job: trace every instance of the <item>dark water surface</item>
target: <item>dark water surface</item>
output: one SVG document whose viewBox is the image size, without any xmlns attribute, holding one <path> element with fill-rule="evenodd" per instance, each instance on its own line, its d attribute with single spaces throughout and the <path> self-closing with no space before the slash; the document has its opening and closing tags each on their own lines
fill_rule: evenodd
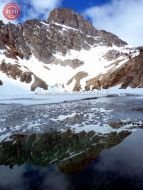
<svg viewBox="0 0 143 190">
<path fill-rule="evenodd" d="M 140 129 L 134 132 L 130 135 L 123 141 L 119 144 L 109 149 L 103 150 L 99 157 L 93 160 L 91 164 L 81 171 L 68 174 L 61 172 L 55 165 L 51 165 L 46 167 L 41 167 L 30 165 L 25 164 L 20 166 L 15 166 L 11 169 L 7 166 L 0 166 L 0 190 L 125 190 L 143 190 L 143 130 Z"/>
</svg>

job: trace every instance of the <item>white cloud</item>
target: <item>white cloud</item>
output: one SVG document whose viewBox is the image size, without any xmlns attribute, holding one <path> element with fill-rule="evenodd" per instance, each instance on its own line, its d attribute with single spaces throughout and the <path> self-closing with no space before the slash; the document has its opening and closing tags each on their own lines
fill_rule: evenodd
<svg viewBox="0 0 143 190">
<path fill-rule="evenodd" d="M 29 2 L 31 5 L 31 9 L 28 10 L 28 15 L 26 11 L 26 13 L 22 19 L 24 22 L 27 19 L 35 18 L 39 18 L 42 14 L 42 19 L 47 19 L 50 12 L 52 10 L 57 7 L 61 4 L 62 0 L 45 0 L 47 1 L 39 0 L 32 0 Z M 27 4 L 26 2 L 25 5 Z"/>
<path fill-rule="evenodd" d="M 84 15 L 89 17 L 92 21 L 94 26 L 98 29 L 104 29 L 113 33 L 117 35 L 131 45 L 143 45 L 143 0 L 112 0 L 110 3 L 99 6 L 95 6 L 87 9 L 86 11 L 85 9 Z"/>
<path fill-rule="evenodd" d="M 39 12 L 43 11 L 47 9 L 52 9 L 59 5 L 60 1 L 58 0 L 51 0 L 53 1 L 49 0 L 44 1 L 40 0 L 32 0 L 30 1 L 32 5 L 35 9 L 36 11 L 37 9 L 37 13 L 39 10 Z"/>
</svg>

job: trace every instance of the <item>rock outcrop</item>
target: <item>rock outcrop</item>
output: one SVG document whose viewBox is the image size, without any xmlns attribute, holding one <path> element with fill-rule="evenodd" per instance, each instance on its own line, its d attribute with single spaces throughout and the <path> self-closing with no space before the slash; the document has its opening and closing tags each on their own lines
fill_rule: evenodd
<svg viewBox="0 0 143 190">
<path fill-rule="evenodd" d="M 19 65 L 15 64 L 5 63 L 4 59 L 0 65 L 0 71 L 4 73 L 9 77 L 15 80 L 20 80 L 23 84 L 23 82 L 26 83 L 31 83 L 33 80 L 33 83 L 31 85 L 31 91 L 34 91 L 37 87 L 42 88 L 46 90 L 48 89 L 48 85 L 42 80 L 36 76 L 32 73 L 28 71 L 22 71 L 22 70 Z M 0 85 L 3 85 L 3 83 L 4 82 L 0 81 Z"/>
<path fill-rule="evenodd" d="M 75 79 L 75 83 L 74 86 L 72 90 L 75 91 L 80 91 L 82 89 L 80 83 L 81 79 L 82 79 L 88 76 L 89 75 L 85 72 L 78 72 L 77 74 L 70 79 L 67 83 L 67 85 L 70 85 Z"/>
<path fill-rule="evenodd" d="M 86 85 L 86 89 L 89 90 L 90 90 L 92 86 L 92 90 L 95 89 L 100 89 L 102 88 L 107 89 L 114 86 L 119 85 L 121 84 L 121 88 L 125 89 L 125 88 L 129 87 L 136 88 L 143 88 L 143 54 L 141 54 L 129 60 L 127 63 L 115 70 L 112 70 L 110 71 L 106 74 L 99 75 L 96 77 L 87 81 Z"/>
</svg>

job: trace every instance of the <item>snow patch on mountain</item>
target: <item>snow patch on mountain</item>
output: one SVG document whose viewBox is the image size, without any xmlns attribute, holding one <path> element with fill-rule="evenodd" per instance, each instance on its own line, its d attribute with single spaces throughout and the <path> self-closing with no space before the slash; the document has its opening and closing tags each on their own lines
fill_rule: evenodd
<svg viewBox="0 0 143 190">
<path fill-rule="evenodd" d="M 11 78 L 10 78 L 3 73 L 0 72 L 0 79 L 3 83 L 4 84 L 0 86 L 0 97 L 4 97 L 8 96 L 10 97 L 14 95 L 16 96 L 17 95 L 23 95 L 23 96 L 27 94 L 31 94 L 32 92 L 30 90 L 30 85 L 25 83 L 22 83 L 18 80 L 19 79 L 15 80 Z"/>
<path fill-rule="evenodd" d="M 86 50 L 82 49 L 81 51 L 70 50 L 65 56 L 59 53 L 54 54 L 55 58 L 61 61 L 77 59 L 84 62 L 84 64 L 80 66 L 75 69 L 69 66 L 63 66 L 59 64 L 46 64 L 40 61 L 33 55 L 28 59 L 22 59 L 18 57 L 17 61 L 13 59 L 8 58 L 4 55 L 2 49 L 0 52 L 0 61 L 5 60 L 6 63 L 15 64 L 19 64 L 21 71 L 29 71 L 44 81 L 48 84 L 48 93 L 54 93 L 71 92 L 76 82 L 75 78 L 68 86 L 67 82 L 77 73 L 82 71 L 88 73 L 88 76 L 82 79 L 81 79 L 80 83 L 83 91 L 85 87 L 86 81 L 100 74 L 106 74 L 111 68 L 116 69 L 124 64 L 128 61 L 128 58 L 121 56 L 115 60 L 108 61 L 104 56 L 108 51 L 112 50 L 116 50 L 121 53 L 127 53 L 131 52 L 132 58 L 138 55 L 140 51 L 131 50 L 129 46 L 123 47 L 118 47 L 114 46 L 110 47 L 104 46 L 97 46 L 90 49 L 91 50 Z M 0 72 L 0 79 L 5 84 L 0 87 L 0 92 L 1 90 L 0 96 L 6 95 L 17 94 L 21 94 L 26 93 L 31 94 L 30 89 L 30 84 L 21 83 L 18 79 L 14 80 L 8 77 L 4 74 Z M 130 88 L 124 89 L 119 89 L 120 85 L 107 89 L 107 94 L 121 94 L 126 92 L 132 93 L 143 94 L 141 89 L 134 89 Z M 118 65 L 111 64 L 116 61 L 121 61 Z M 36 93 L 40 91 L 42 94 L 42 89 L 38 89 L 34 92 Z"/>
</svg>

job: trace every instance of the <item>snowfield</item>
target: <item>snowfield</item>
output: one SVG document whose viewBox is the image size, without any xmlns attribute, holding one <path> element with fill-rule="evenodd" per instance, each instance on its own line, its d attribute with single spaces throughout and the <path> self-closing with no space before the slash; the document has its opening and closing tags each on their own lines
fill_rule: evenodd
<svg viewBox="0 0 143 190">
<path fill-rule="evenodd" d="M 25 83 L 22 83 L 18 80 L 20 79 L 14 80 L 11 78 L 7 77 L 7 75 L 3 74 L 5 73 L 0 72 L 0 81 L 1 79 L 4 85 L 0 86 L 0 98 L 4 98 L 8 96 L 8 97 L 15 96 L 15 97 L 21 95 L 27 95 L 33 93 L 30 90 L 30 85 Z"/>
<path fill-rule="evenodd" d="M 0 71 L 0 80 L 2 80 L 3 84 L 0 88 L 0 103 L 21 103 L 25 104 L 50 103 L 56 103 L 60 102 L 65 101 L 77 100 L 90 97 L 99 97 L 114 94 L 120 95 L 131 94 L 136 94 L 143 95 L 143 89 L 139 88 L 134 89 L 130 88 L 124 89 L 120 89 L 120 85 L 110 88 L 106 90 L 94 90 L 94 92 L 84 92 L 84 88 L 87 80 L 100 74 L 107 73 L 111 69 L 116 69 L 120 66 L 126 63 L 128 59 L 122 56 L 121 56 L 115 60 L 109 61 L 105 59 L 104 55 L 110 50 L 116 50 L 121 53 L 127 53 L 132 52 L 132 57 L 138 56 L 139 52 L 133 50 L 128 46 L 123 47 L 119 47 L 113 46 L 114 47 L 101 46 L 96 46 L 87 51 L 83 49 L 80 51 L 71 50 L 64 56 L 58 53 L 54 55 L 56 59 L 63 61 L 68 59 L 72 60 L 77 59 L 84 62 L 84 64 L 74 69 L 72 67 L 53 64 L 46 64 L 37 60 L 33 54 L 29 60 L 23 59 L 18 58 L 17 62 L 16 60 L 5 57 L 4 50 L 0 52 L 0 61 L 5 60 L 6 63 L 17 64 L 19 65 L 22 71 L 29 71 L 44 81 L 48 84 L 48 90 L 44 90 L 37 88 L 34 93 L 30 91 L 30 87 L 34 80 L 34 77 L 30 84 L 22 83 L 18 80 L 20 79 L 15 80 L 9 77 L 5 74 Z M 81 92 L 74 94 L 72 90 L 76 82 L 75 78 L 68 86 L 67 83 L 75 74 L 82 71 L 88 73 L 88 76 L 82 79 L 81 79 L 80 83 L 82 88 Z M 121 61 L 119 65 L 112 65 L 112 63 L 119 60 Z"/>
</svg>

